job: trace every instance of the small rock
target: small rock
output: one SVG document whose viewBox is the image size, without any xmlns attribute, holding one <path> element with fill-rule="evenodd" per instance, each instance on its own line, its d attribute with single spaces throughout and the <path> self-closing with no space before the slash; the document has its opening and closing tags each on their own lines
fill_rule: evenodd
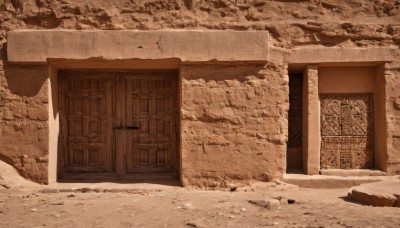
<svg viewBox="0 0 400 228">
<path fill-rule="evenodd" d="M 35 208 L 33 208 L 32 207 L 31 212 L 35 212 L 39 210 Z"/>
<path fill-rule="evenodd" d="M 186 202 L 185 204 L 184 202 L 180 208 L 181 209 L 186 210 L 190 210 L 194 208 L 192 204 L 190 202 Z"/>
<path fill-rule="evenodd" d="M 396 110 L 400 110 L 400 98 L 396 98 L 394 102 L 394 107 Z"/>
<path fill-rule="evenodd" d="M 52 205 L 64 205 L 64 202 L 55 202 L 57 203 L 52 203 Z"/>
<path fill-rule="evenodd" d="M 274 197 L 273 199 L 279 200 L 281 205 L 287 205 L 290 203 L 288 201 L 290 200 L 281 196 L 278 197 Z"/>
<path fill-rule="evenodd" d="M 54 189 L 48 188 L 47 189 L 43 189 L 41 192 L 45 194 L 52 193 L 58 193 L 58 189 Z"/>
<path fill-rule="evenodd" d="M 244 212 L 246 211 L 246 208 L 241 208 L 241 211 Z"/>
<path fill-rule="evenodd" d="M 86 193 L 93 192 L 93 189 L 89 188 L 81 188 L 83 189 L 79 189 L 82 193 Z"/>
<path fill-rule="evenodd" d="M 293 16 L 300 19 L 304 19 L 307 18 L 307 15 L 304 13 L 300 11 L 296 10 L 297 11 L 293 11 L 292 14 Z"/>
<path fill-rule="evenodd" d="M 196 220 L 188 222 L 185 224 L 192 227 L 200 228 L 204 228 L 208 227 L 204 224 L 203 224 L 201 220 Z"/>
<path fill-rule="evenodd" d="M 280 205 L 280 201 L 276 199 L 268 198 L 270 199 L 264 200 L 249 200 L 249 203 L 265 208 L 269 209 L 270 210 L 274 210 L 278 209 Z"/>
<path fill-rule="evenodd" d="M 77 197 L 73 194 L 71 194 L 67 196 L 68 198 L 75 197 Z"/>
<path fill-rule="evenodd" d="M 400 207 L 400 194 L 395 194 L 393 195 L 397 198 L 394 204 L 394 207 Z"/>
</svg>

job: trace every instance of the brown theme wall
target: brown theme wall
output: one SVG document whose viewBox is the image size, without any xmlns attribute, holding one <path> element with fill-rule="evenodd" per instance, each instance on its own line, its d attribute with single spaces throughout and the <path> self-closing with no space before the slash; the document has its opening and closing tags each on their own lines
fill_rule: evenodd
<svg viewBox="0 0 400 228">
<path fill-rule="evenodd" d="M 281 177 L 285 170 L 287 129 L 288 91 L 288 80 L 285 66 L 276 66 L 272 64 L 264 65 L 252 64 L 254 65 L 186 65 L 181 69 L 182 86 L 182 172 L 184 185 L 219 187 L 226 187 L 234 183 L 255 180 L 270 181 Z"/>
<path fill-rule="evenodd" d="M 20 66 L 11 66 L 4 62 L 0 69 L 0 80 L 1 84 L 0 89 L 0 159 L 14 166 L 19 172 L 23 176 L 41 183 L 47 183 L 48 142 L 48 97 L 48 89 L 47 68 L 43 66 L 22 67 Z"/>
<path fill-rule="evenodd" d="M 349 1 L 335 0 L 282 1 L 278 0 L 263 1 L 249 0 L 245 1 L 151 0 L 134 1 L 126 0 L 68 0 L 58 1 L 36 0 L 2 0 L 0 7 L 0 159 L 15 166 L 23 176 L 41 183 L 47 183 L 48 150 L 48 79 L 47 66 L 36 66 L 24 67 L 8 64 L 6 59 L 7 31 L 22 29 L 71 29 L 84 30 L 107 29 L 131 29 L 146 30 L 169 29 L 200 29 L 265 30 L 270 32 L 269 47 L 290 50 L 297 47 L 337 47 L 341 48 L 388 47 L 398 48 L 400 44 L 400 25 L 399 21 L 400 3 L 396 0 L 376 1 L 353 0 Z M 195 65 L 186 65 L 182 70 L 182 152 L 182 170 L 185 184 L 221 186 L 235 180 L 254 179 L 269 180 L 279 177 L 284 172 L 287 128 L 286 114 L 288 98 L 286 70 L 284 66 L 271 64 L 264 68 L 258 65 L 242 66 L 210 65 L 203 69 Z M 385 66 L 384 77 L 386 96 L 387 141 L 388 171 L 392 173 L 400 173 L 400 91 L 400 73 L 398 63 Z"/>
</svg>

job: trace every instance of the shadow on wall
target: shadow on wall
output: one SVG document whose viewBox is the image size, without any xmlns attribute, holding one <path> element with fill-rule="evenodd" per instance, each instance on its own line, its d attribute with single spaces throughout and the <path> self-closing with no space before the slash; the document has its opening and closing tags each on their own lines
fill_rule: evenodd
<svg viewBox="0 0 400 228">
<path fill-rule="evenodd" d="M 4 155 L 0 153 L 0 161 L 2 161 L 10 165 L 13 165 L 14 163 L 12 159 L 11 158 Z"/>
<path fill-rule="evenodd" d="M 1 160 L 15 167 L 22 176 L 37 182 L 43 183 L 47 182 L 48 142 L 48 85 L 47 87 L 48 72 L 47 67 L 42 65 L 28 66 L 10 64 L 5 60 L 6 52 L 6 48 L 4 45 L 0 50 L 1 53 L 0 60 L 3 60 L 3 66 L 0 65 L 0 160 Z"/>
<path fill-rule="evenodd" d="M 4 68 L 5 86 L 3 85 L 1 86 L 7 87 L 11 95 L 18 96 L 22 98 L 32 98 L 38 96 L 40 92 L 48 77 L 46 70 L 44 66 L 26 66 L 10 65 L 6 62 L 3 67 Z"/>
<path fill-rule="evenodd" d="M 270 64 L 249 64 L 245 65 L 231 64 L 225 65 L 205 65 L 191 66 L 187 68 L 183 67 L 182 72 L 185 76 L 184 79 L 189 80 L 194 80 L 201 79 L 206 81 L 204 82 L 217 81 L 236 80 L 239 82 L 245 82 L 249 80 L 253 76 L 259 79 L 264 79 L 266 75 L 264 71 L 278 71 L 277 66 Z M 188 69 L 189 73 L 185 71 Z"/>
</svg>

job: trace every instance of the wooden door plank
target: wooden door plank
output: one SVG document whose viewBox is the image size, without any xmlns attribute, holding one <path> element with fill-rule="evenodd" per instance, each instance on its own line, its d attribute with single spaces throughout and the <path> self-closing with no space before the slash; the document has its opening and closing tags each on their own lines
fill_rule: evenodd
<svg viewBox="0 0 400 228">
<path fill-rule="evenodd" d="M 109 107 L 106 112 L 107 113 L 106 132 L 107 130 L 106 137 L 106 145 L 108 148 L 109 153 L 106 153 L 107 159 L 107 172 L 112 172 L 113 170 L 113 160 L 114 156 L 113 149 L 114 148 L 113 141 L 113 122 L 114 104 L 113 100 L 115 88 L 115 78 L 114 76 L 112 80 L 107 81 L 106 88 L 106 98 L 107 106 L 105 107 Z"/>
<path fill-rule="evenodd" d="M 171 172 L 178 163 L 175 158 L 178 158 L 176 148 L 176 138 L 175 124 L 177 113 L 176 84 L 176 74 L 167 74 L 150 72 L 143 74 L 138 74 L 126 73 L 127 85 L 134 85 L 131 92 L 127 91 L 127 107 L 132 106 L 132 112 L 127 114 L 127 121 L 133 124 L 140 123 L 140 129 L 130 134 L 127 139 L 131 148 L 127 148 L 127 163 L 127 173 L 144 173 Z"/>
<path fill-rule="evenodd" d="M 62 97 L 61 106 L 63 109 L 61 113 L 62 118 L 61 127 L 66 150 L 63 150 L 61 159 L 65 161 L 65 170 L 71 172 L 111 172 L 114 170 L 113 155 L 113 135 L 112 128 L 114 112 L 113 106 L 114 78 L 112 74 L 108 73 L 91 72 L 69 71 L 60 72 L 61 84 L 60 97 Z"/>
</svg>

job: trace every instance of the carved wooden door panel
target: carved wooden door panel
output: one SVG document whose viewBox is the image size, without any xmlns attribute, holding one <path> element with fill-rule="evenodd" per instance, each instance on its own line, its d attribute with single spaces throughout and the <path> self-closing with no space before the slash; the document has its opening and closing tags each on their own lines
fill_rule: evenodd
<svg viewBox="0 0 400 228">
<path fill-rule="evenodd" d="M 75 72 L 60 72 L 60 86 L 61 130 L 61 145 L 62 149 L 59 157 L 61 166 L 65 172 L 112 172 L 114 168 L 113 165 L 113 135 L 112 131 L 113 117 L 113 105 L 114 79 L 113 75 L 105 73 Z"/>
<path fill-rule="evenodd" d="M 321 94 L 320 98 L 321 102 L 321 134 L 322 138 L 321 149 L 321 168 L 357 169 L 361 168 L 371 168 L 374 147 L 373 124 L 373 98 L 372 94 Z"/>
<path fill-rule="evenodd" d="M 166 72 L 158 73 L 154 72 L 141 74 L 121 73 L 125 81 L 126 89 L 125 101 L 126 107 L 126 154 L 126 173 L 143 173 L 172 172 L 177 163 L 175 121 L 177 116 L 176 91 L 176 74 Z"/>
</svg>

